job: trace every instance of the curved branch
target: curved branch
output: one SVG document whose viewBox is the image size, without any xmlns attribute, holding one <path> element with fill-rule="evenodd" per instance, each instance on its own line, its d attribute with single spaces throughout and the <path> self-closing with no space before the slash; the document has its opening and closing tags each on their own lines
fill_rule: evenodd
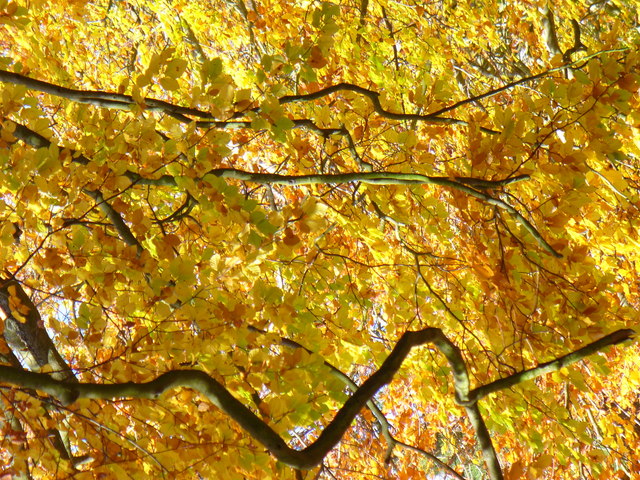
<svg viewBox="0 0 640 480">
<path fill-rule="evenodd" d="M 587 61 L 592 58 L 605 54 L 625 51 L 629 49 L 625 47 L 596 52 L 583 58 L 529 77 L 523 78 L 479 95 L 462 100 L 449 106 L 427 114 L 396 113 L 385 110 L 382 106 L 379 97 L 379 93 L 363 87 L 347 83 L 342 83 L 324 88 L 313 93 L 294 95 L 285 95 L 277 100 L 282 104 L 315 100 L 340 91 L 350 91 L 367 97 L 372 103 L 376 113 L 383 117 L 396 120 L 420 121 L 435 124 L 459 125 L 468 126 L 469 122 L 459 119 L 441 116 L 442 114 L 453 110 L 463 105 L 489 97 L 523 83 L 529 82 Z M 21 85 L 27 88 L 67 99 L 78 103 L 91 104 L 99 107 L 126 110 L 132 109 L 138 104 L 131 95 L 99 91 L 87 91 L 68 88 L 0 69 L 0 82 Z M 200 123 L 200 127 L 214 126 L 220 128 L 249 128 L 250 121 L 236 121 L 251 112 L 260 112 L 259 107 L 233 114 L 230 120 L 217 120 L 211 113 L 195 108 L 181 106 L 157 99 L 144 97 L 142 107 L 150 111 L 165 113 L 185 123 L 193 121 L 189 116 L 213 121 Z M 321 128 L 308 119 L 293 120 L 296 128 L 307 128 L 323 135 L 339 134 L 341 129 Z M 501 132 L 480 126 L 480 130 L 486 133 L 496 134 Z M 576 38 L 576 48 L 585 48 L 579 41 L 579 29 Z"/>
<path fill-rule="evenodd" d="M 437 328 L 427 328 L 422 330 L 405 332 L 380 368 L 363 383 L 345 403 L 314 443 L 301 450 L 295 450 L 289 447 L 276 432 L 236 398 L 220 383 L 204 372 L 196 370 L 173 370 L 161 375 L 152 381 L 144 383 L 102 384 L 69 382 L 55 379 L 46 374 L 34 373 L 8 366 L 0 366 L 0 381 L 14 385 L 43 391 L 56 398 L 64 404 L 69 404 L 80 398 L 107 399 L 124 398 L 156 398 L 168 390 L 180 387 L 192 388 L 202 393 L 214 404 L 233 419 L 254 438 L 265 446 L 275 458 L 297 469 L 308 469 L 320 463 L 326 455 L 340 440 L 358 413 L 371 399 L 380 388 L 390 382 L 413 347 L 433 343 L 445 355 L 452 369 L 457 402 L 466 407 L 469 416 L 478 434 L 478 438 L 490 473 L 493 479 L 501 478 L 500 467 L 488 432 L 475 402 L 470 397 L 467 369 L 459 349 Z M 576 361 L 588 354 L 630 338 L 633 334 L 631 330 L 619 330 L 575 352 L 553 362 L 560 368 L 570 360 Z M 513 385 L 494 382 L 492 392 Z M 551 371 L 538 368 L 537 375 Z"/>
<path fill-rule="evenodd" d="M 421 454 L 434 462 L 441 468 L 460 480 L 464 480 L 464 478 L 450 466 L 441 460 L 435 455 L 425 450 L 406 443 L 399 440 L 394 437 L 391 432 L 391 425 L 382 411 L 375 401 L 372 399 L 367 402 L 367 406 L 377 421 L 384 437 L 388 444 L 385 456 L 385 463 L 390 460 L 394 447 L 398 445 L 414 451 Z M 333 376 L 340 380 L 348 387 L 351 392 L 355 392 L 358 388 L 357 383 L 350 377 L 331 363 L 325 360 L 324 365 L 329 368 Z M 315 352 L 296 341 L 285 337 L 280 337 L 280 343 L 284 346 L 295 349 L 301 349 L 312 355 Z M 250 325 L 248 330 L 264 334 L 268 332 Z"/>
<path fill-rule="evenodd" d="M 280 98 L 278 103 L 283 104 L 315 100 L 340 91 L 348 91 L 357 93 L 368 98 L 371 102 L 376 113 L 382 117 L 394 120 L 420 121 L 432 124 L 440 124 L 468 126 L 469 122 L 459 119 L 448 117 L 441 117 L 438 112 L 431 114 L 401 113 L 395 113 L 384 109 L 379 99 L 380 93 L 357 85 L 343 82 L 317 91 L 312 93 L 295 95 L 287 95 Z M 480 130 L 486 133 L 496 134 L 500 132 L 480 126 Z"/>
<path fill-rule="evenodd" d="M 63 98 L 79 103 L 90 104 L 104 108 L 111 108 L 123 110 L 130 110 L 138 104 L 131 95 L 99 91 L 89 91 L 72 89 L 4 70 L 0 70 L 0 82 L 22 85 L 27 88 Z M 468 125 L 468 122 L 453 118 L 445 118 L 432 115 L 408 114 L 393 113 L 384 109 L 379 100 L 379 93 L 356 85 L 345 83 L 341 83 L 309 94 L 295 95 L 286 95 L 277 100 L 282 104 L 319 99 L 327 95 L 340 91 L 351 91 L 368 97 L 372 102 L 376 113 L 386 118 L 397 120 L 405 120 L 422 121 L 437 124 Z M 142 107 L 150 111 L 167 113 L 184 122 L 192 121 L 188 116 L 206 119 L 216 120 L 212 114 L 195 108 L 184 107 L 160 100 L 151 98 L 142 98 L 143 103 Z M 203 122 L 201 126 L 223 126 L 227 128 L 242 128 L 246 122 L 235 122 L 231 121 L 223 122 Z M 249 112 L 259 112 L 261 108 L 255 108 L 250 110 L 236 113 L 230 118 L 235 119 L 243 117 Z M 297 125 L 309 127 L 310 120 L 304 120 L 304 122 Z M 483 131 L 490 133 L 499 133 L 490 129 L 482 128 Z M 320 129 L 314 124 L 311 129 Z"/>
<path fill-rule="evenodd" d="M 302 450 L 295 450 L 289 447 L 276 432 L 236 398 L 220 383 L 202 371 L 194 370 L 174 370 L 161 375 L 151 382 L 144 383 L 102 384 L 84 383 L 78 384 L 55 380 L 46 374 L 34 373 L 7 366 L 0 366 L 0 381 L 23 387 L 41 390 L 58 399 L 64 404 L 69 404 L 80 398 L 105 399 L 124 398 L 156 398 L 166 391 L 180 387 L 192 388 L 202 393 L 215 405 L 232 418 L 254 438 L 265 446 L 273 456 L 283 463 L 299 469 L 308 469 L 320 463 L 326 455 L 340 440 L 358 413 L 380 388 L 390 382 L 405 358 L 413 347 L 427 343 L 435 343 L 450 353 L 453 346 L 438 328 L 428 328 L 417 332 L 406 332 L 378 371 L 365 381 L 347 401 L 313 444 Z M 466 372 L 466 367 L 460 366 Z"/>
<path fill-rule="evenodd" d="M 530 175 L 521 175 L 500 180 L 487 180 L 468 177 L 439 177 L 412 173 L 390 172 L 373 172 L 369 171 L 337 174 L 286 175 L 248 172 L 230 168 L 219 168 L 209 171 L 206 175 L 264 184 L 274 184 L 294 186 L 302 185 L 323 184 L 327 185 L 354 182 L 373 184 L 402 185 L 436 185 L 455 189 L 509 212 L 536 240 L 545 250 L 558 258 L 563 257 L 542 236 L 537 230 L 519 211 L 509 204 L 480 190 L 501 188 L 510 184 L 530 179 Z M 105 200 L 99 204 L 123 239 L 130 245 L 137 245 L 139 252 L 141 247 L 124 221 L 117 221 L 122 218 Z M 48 147 L 51 143 L 48 139 L 24 126 L 14 122 L 15 126 L 14 136 L 37 148 Z M 124 173 L 133 184 L 177 187 L 175 176 L 165 175 L 158 178 L 145 178 L 134 172 L 128 171 Z M 85 156 L 73 154 L 73 162 L 88 164 L 89 160 Z M 99 191 L 84 191 L 98 201 Z"/>
</svg>

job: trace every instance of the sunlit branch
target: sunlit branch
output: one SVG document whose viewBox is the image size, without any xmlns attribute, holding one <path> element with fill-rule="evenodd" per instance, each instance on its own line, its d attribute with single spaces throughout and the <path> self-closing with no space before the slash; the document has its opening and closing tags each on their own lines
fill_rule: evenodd
<svg viewBox="0 0 640 480">
<path fill-rule="evenodd" d="M 413 347 L 432 343 L 446 356 L 452 370 L 457 403 L 465 406 L 475 429 L 492 479 L 502 478 L 499 465 L 488 432 L 477 407 L 478 394 L 473 402 L 469 390 L 469 381 L 466 364 L 459 349 L 437 328 L 427 328 L 422 330 L 405 332 L 380 368 L 365 381 L 353 394 L 324 429 L 316 441 L 302 450 L 295 450 L 289 447 L 275 431 L 236 398 L 219 382 L 202 371 L 194 370 L 175 370 L 162 374 L 151 382 L 112 384 L 77 383 L 54 379 L 47 374 L 35 373 L 8 366 L 0 366 L 0 381 L 17 386 L 43 391 L 67 405 L 81 398 L 104 399 L 131 398 L 157 398 L 165 392 L 174 388 L 185 387 L 197 390 L 233 419 L 254 438 L 265 446 L 275 458 L 295 468 L 308 469 L 320 463 L 326 455 L 340 440 L 358 413 L 371 399 L 379 389 L 390 382 Z M 573 353 L 537 368 L 535 376 L 574 362 L 611 345 L 619 343 L 633 336 L 633 330 L 619 330 Z M 499 381 L 489 384 L 491 392 L 503 389 L 533 376 L 522 375 L 517 382 Z M 473 391 L 482 391 L 482 387 Z"/>
<path fill-rule="evenodd" d="M 218 120 L 210 113 L 196 108 L 184 107 L 160 100 L 151 98 L 142 98 L 140 106 L 131 95 L 108 92 L 71 89 L 4 70 L 0 70 L 0 82 L 24 86 L 29 89 L 38 91 L 66 99 L 78 103 L 89 104 L 102 108 L 110 108 L 122 110 L 130 110 L 137 106 L 149 111 L 167 114 L 184 123 L 189 123 L 193 121 L 192 117 L 212 120 L 199 122 L 198 127 L 239 128 L 250 128 L 252 122 L 240 119 L 251 112 L 256 113 L 260 111 L 259 107 L 233 114 L 230 120 Z M 466 121 L 453 118 L 444 118 L 433 115 L 407 114 L 393 113 L 384 109 L 379 100 L 379 93 L 362 87 L 346 83 L 341 83 L 310 94 L 294 95 L 287 95 L 278 99 L 280 104 L 314 100 L 342 90 L 356 92 L 368 97 L 372 102 L 375 110 L 379 115 L 389 119 L 421 121 L 434 124 L 469 125 Z M 335 134 L 341 134 L 343 129 L 321 128 L 308 119 L 299 119 L 294 121 L 294 127 L 299 128 L 307 128 L 324 136 Z M 481 127 L 482 131 L 489 133 L 499 133 L 493 130 Z"/>
<path fill-rule="evenodd" d="M 332 136 L 342 136 L 346 137 L 351 154 L 359 165 L 366 171 L 371 171 L 373 166 L 362 160 L 357 151 L 352 137 L 348 129 L 343 126 L 339 128 L 321 127 L 309 119 L 292 119 L 291 121 L 293 124 L 292 129 L 306 129 L 326 139 Z M 215 128 L 232 130 L 233 129 L 248 129 L 252 128 L 252 121 L 248 120 L 230 120 L 224 121 L 216 120 L 195 121 L 196 128 Z"/>
<path fill-rule="evenodd" d="M 465 408 L 467 415 L 475 431 L 482 454 L 486 464 L 490 480 L 503 480 L 502 470 L 489 432 L 477 404 L 474 404 Z"/>
<path fill-rule="evenodd" d="M 399 445 L 412 450 L 423 455 L 436 463 L 439 467 L 460 479 L 465 480 L 460 475 L 447 464 L 431 453 L 422 449 L 403 442 L 395 438 L 391 432 L 391 426 L 384 414 L 373 399 L 367 401 L 367 406 L 377 421 L 383 435 L 387 442 L 387 450 L 385 454 L 385 463 L 390 460 L 395 446 Z M 333 376 L 341 381 L 354 393 L 359 387 L 353 379 L 329 362 L 325 360 L 324 365 L 329 368 Z M 295 341 L 285 337 L 280 337 L 280 343 L 284 346 L 291 348 L 303 350 L 310 354 L 315 352 Z M 267 333 L 265 331 L 249 325 L 248 330 L 260 333 Z"/>
<path fill-rule="evenodd" d="M 469 393 L 468 402 L 472 404 L 490 394 L 510 387 L 548 373 L 560 370 L 562 368 L 582 360 L 591 355 L 604 349 L 605 347 L 618 344 L 631 339 L 636 335 L 636 331 L 629 329 L 622 329 L 614 332 L 571 353 L 560 357 L 554 360 L 540 364 L 536 367 L 519 372 L 477 388 Z"/>
<path fill-rule="evenodd" d="M 511 205 L 482 191 L 477 190 L 468 186 L 472 179 L 465 177 L 437 177 L 410 173 L 388 172 L 360 172 L 337 174 L 283 175 L 277 174 L 248 172 L 236 169 L 226 168 L 212 169 L 208 174 L 223 178 L 227 178 L 263 184 L 274 184 L 295 186 L 302 185 L 327 184 L 327 185 L 354 182 L 389 185 L 436 185 L 456 189 L 506 211 L 513 215 L 523 228 L 548 252 L 558 258 L 563 257 L 542 236 L 532 224 L 516 209 Z M 140 184 L 176 186 L 175 177 L 166 175 L 156 179 L 130 179 Z M 520 176 L 498 181 L 481 180 L 480 188 L 485 189 L 491 185 L 495 188 L 515 182 L 529 179 L 529 175 Z"/>
<path fill-rule="evenodd" d="M 238 400 L 217 381 L 202 371 L 194 370 L 176 370 L 168 372 L 147 383 L 100 384 L 86 383 L 78 384 L 55 380 L 48 375 L 25 371 L 14 367 L 0 366 L 0 381 L 23 387 L 41 390 L 56 398 L 64 404 L 69 404 L 81 398 L 105 399 L 126 398 L 156 398 L 166 391 L 180 387 L 192 388 L 202 393 L 215 405 L 231 417 L 254 438 L 264 445 L 277 459 L 295 468 L 306 469 L 319 464 L 326 455 L 340 440 L 358 413 L 381 387 L 389 383 L 412 348 L 427 343 L 434 343 L 452 363 L 457 395 L 464 400 L 468 392 L 468 378 L 465 365 L 459 350 L 436 328 L 428 328 L 417 332 L 405 332 L 381 367 L 358 388 L 338 412 L 332 421 L 327 425 L 314 443 L 302 450 L 295 450 L 289 447 L 276 432 Z"/>
<path fill-rule="evenodd" d="M 0 69 L 0 82 L 22 85 L 30 89 L 67 99 L 78 103 L 91 104 L 99 107 L 129 110 L 138 104 L 131 95 L 99 91 L 87 91 L 68 88 Z M 368 97 L 372 102 L 377 113 L 383 117 L 398 120 L 413 120 L 424 121 L 437 124 L 447 124 L 468 125 L 466 121 L 450 118 L 443 118 L 432 115 L 408 114 L 395 113 L 384 110 L 379 100 L 379 93 L 366 88 L 346 83 L 341 83 L 309 94 L 293 95 L 287 95 L 278 99 L 279 103 L 284 104 L 318 99 L 333 93 L 341 91 L 351 91 Z M 164 101 L 151 98 L 143 98 L 141 107 L 150 111 L 215 120 L 212 114 L 198 109 L 176 105 Z M 238 112 L 232 117 L 236 119 L 245 116 L 247 112 Z M 240 126 L 235 122 L 229 122 L 230 126 Z M 251 112 L 259 112 L 259 108 L 248 110 Z M 486 129 L 485 130 L 496 134 L 496 132 Z M 222 122 L 218 125 L 223 126 Z"/>
<path fill-rule="evenodd" d="M 43 326 L 43 320 L 38 310 L 19 282 L 12 278 L 0 277 L 0 315 L 4 320 L 4 330 L 3 334 L 8 344 L 14 352 L 20 352 L 23 360 L 30 369 L 37 369 L 48 365 L 54 370 L 53 376 L 56 380 L 65 381 L 71 383 L 75 382 L 76 378 L 70 366 L 58 351 L 54 343 Z M 23 311 L 16 311 L 16 301 L 22 306 Z"/>
<path fill-rule="evenodd" d="M 252 128 L 252 121 L 248 120 L 230 120 L 226 121 L 222 120 L 204 120 L 200 121 L 196 121 L 196 128 L 216 128 L 233 130 L 234 129 L 248 129 Z M 318 126 L 312 121 L 308 119 L 292 119 L 293 127 L 294 129 L 303 128 L 310 130 L 325 138 L 334 135 L 345 135 L 345 129 L 341 128 L 323 128 Z"/>
<path fill-rule="evenodd" d="M 440 177 L 411 173 L 389 172 L 359 172 L 334 174 L 287 175 L 249 172 L 230 168 L 211 169 L 207 174 L 219 177 L 264 184 L 274 184 L 295 186 L 302 185 L 323 184 L 327 185 L 354 182 L 373 184 L 400 185 L 436 185 L 456 189 L 490 204 L 498 207 L 512 214 L 516 219 L 536 240 L 545 250 L 558 258 L 562 257 L 542 236 L 537 230 L 519 211 L 509 204 L 482 191 L 486 189 L 498 188 L 529 179 L 529 175 L 521 175 L 500 180 L 487 180 L 468 177 Z M 168 174 L 157 178 L 145 178 L 134 172 L 128 171 L 124 173 L 134 184 L 177 187 L 176 178 Z M 17 123 L 14 136 L 37 148 L 47 147 L 52 143 L 41 135 Z M 124 222 L 118 222 L 119 213 L 109 213 L 110 205 L 106 202 L 98 203 L 112 221 L 115 227 L 128 244 L 138 246 L 134 242 L 135 238 Z M 74 162 L 85 164 L 90 163 L 86 156 L 74 154 L 72 156 Z"/>
<path fill-rule="evenodd" d="M 99 91 L 86 91 L 73 89 L 38 80 L 5 70 L 0 70 L 0 82 L 22 85 L 27 88 L 70 100 L 77 103 L 88 104 L 106 108 L 129 110 L 138 104 L 131 95 Z M 151 111 L 195 116 L 201 118 L 214 118 L 210 113 L 197 109 L 175 105 L 164 101 L 150 98 L 144 98 L 144 108 Z"/>
<path fill-rule="evenodd" d="M 562 51 L 560 47 L 556 29 L 554 16 L 552 11 L 548 5 L 543 8 L 541 12 L 543 16 L 541 20 L 542 27 L 542 36 L 549 51 L 551 57 L 558 55 L 562 55 Z"/>
</svg>

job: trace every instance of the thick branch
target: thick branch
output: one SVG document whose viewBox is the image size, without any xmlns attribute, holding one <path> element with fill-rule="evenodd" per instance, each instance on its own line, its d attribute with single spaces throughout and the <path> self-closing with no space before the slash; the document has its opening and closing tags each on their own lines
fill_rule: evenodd
<svg viewBox="0 0 640 480">
<path fill-rule="evenodd" d="M 490 437 L 475 403 L 471 404 L 469 400 L 469 381 L 465 363 L 459 349 L 437 328 L 427 328 L 416 332 L 405 332 L 380 368 L 363 383 L 345 403 L 314 443 L 301 450 L 295 450 L 289 447 L 276 432 L 237 399 L 220 383 L 202 371 L 194 370 L 174 370 L 161 375 L 151 382 L 143 383 L 106 384 L 76 383 L 53 379 L 50 375 L 25 371 L 14 367 L 0 366 L 0 381 L 17 386 L 41 390 L 67 404 L 71 403 L 80 398 L 106 399 L 127 398 L 156 398 L 172 388 L 186 387 L 198 390 L 214 404 L 232 418 L 255 439 L 261 443 L 279 460 L 298 469 L 307 469 L 319 464 L 329 451 L 337 444 L 356 416 L 379 389 L 390 382 L 413 347 L 433 343 L 445 355 L 452 369 L 457 401 L 462 404 L 466 404 L 467 412 L 477 431 L 481 447 L 493 479 L 502 478 Z M 587 347 L 585 351 L 595 352 L 602 348 L 630 338 L 632 331 L 618 331 Z"/>
<path fill-rule="evenodd" d="M 78 90 L 64 87 L 3 70 L 0 70 L 0 82 L 22 85 L 30 89 L 60 97 L 79 103 L 90 104 L 100 107 L 128 110 L 132 109 L 137 104 L 131 95 L 113 93 L 109 92 Z M 151 111 L 195 116 L 201 118 L 213 118 L 212 114 L 197 109 L 179 106 L 160 100 L 149 98 L 144 98 L 144 108 Z"/>
<path fill-rule="evenodd" d="M 556 29 L 554 16 L 552 10 L 547 6 L 546 6 L 540 10 L 543 15 L 542 22 L 543 29 L 542 34 L 551 57 L 558 55 L 562 55 L 562 51 L 559 45 Z"/>
<path fill-rule="evenodd" d="M 22 85 L 30 89 L 60 97 L 79 103 L 91 104 L 98 107 L 125 110 L 129 110 L 137 104 L 130 95 L 98 91 L 86 91 L 67 88 L 21 75 L 16 73 L 0 70 L 0 82 Z M 201 120 L 196 122 L 196 128 L 245 129 L 251 128 L 251 120 L 216 120 L 212 114 L 198 109 L 180 106 L 152 98 L 144 98 L 144 107 L 150 111 L 166 113 L 184 123 L 189 123 L 193 121 L 189 116 L 208 120 Z M 303 128 L 311 131 L 326 138 L 332 135 L 345 135 L 349 133 L 345 128 L 321 128 L 309 119 L 293 119 L 294 128 Z M 233 118 L 245 117 L 245 112 L 238 112 Z"/>
<path fill-rule="evenodd" d="M 13 279 L 0 278 L 0 317 L 4 317 L 4 336 L 10 349 L 7 353 L 0 355 L 0 362 L 9 364 L 16 368 L 21 369 L 20 361 L 14 352 L 18 352 L 28 369 L 36 370 L 48 364 L 53 369 L 52 378 L 75 384 L 77 380 L 70 366 L 58 351 L 53 341 L 44 327 L 41 316 L 35 305 L 19 283 Z M 86 457 L 74 457 L 69 441 L 68 432 L 63 429 L 59 430 L 51 429 L 49 439 L 59 452 L 62 458 L 69 460 L 75 465 Z M 20 431 L 23 427 L 15 416 L 9 414 L 8 418 L 13 421 L 13 428 Z M 17 297 L 19 303 L 24 310 L 15 312 L 16 303 L 15 299 L 11 300 L 12 296 Z M 44 415 L 49 417 L 46 406 Z M 21 318 L 16 318 L 18 314 Z"/>
<path fill-rule="evenodd" d="M 35 370 L 49 364 L 54 371 L 53 376 L 58 380 L 72 383 L 77 380 L 70 367 L 60 354 L 43 326 L 42 319 L 38 310 L 20 284 L 14 279 L 0 278 L 0 311 L 5 319 L 5 326 L 4 335 L 9 345 L 14 352 L 19 351 L 28 367 Z M 16 300 L 21 305 L 22 311 L 15 312 Z"/>
<path fill-rule="evenodd" d="M 468 177 L 440 177 L 409 173 L 391 172 L 361 172 L 332 174 L 287 175 L 249 172 L 228 168 L 211 169 L 208 174 L 220 177 L 264 184 L 276 184 L 293 186 L 317 184 L 337 184 L 357 181 L 370 184 L 409 185 L 431 184 L 456 189 L 511 213 L 516 219 L 536 240 L 545 250 L 558 258 L 562 257 L 542 236 L 532 224 L 517 210 L 509 204 L 480 190 L 501 188 L 510 184 L 530 179 L 529 175 L 521 175 L 501 180 L 487 180 Z M 141 247 L 124 221 L 118 222 L 119 215 L 106 201 L 98 202 L 121 236 L 129 244 Z M 37 148 L 48 147 L 51 142 L 41 135 L 17 123 L 14 136 Z M 165 175 L 155 179 L 145 178 L 134 172 L 128 171 L 124 173 L 134 184 L 177 187 L 175 176 Z M 74 161 L 86 165 L 89 161 L 85 156 L 73 154 Z M 99 191 L 87 191 L 94 199 L 98 199 Z"/>
<path fill-rule="evenodd" d="M 350 91 L 367 97 L 372 102 L 375 112 L 386 118 L 398 120 L 420 121 L 434 124 L 469 125 L 468 121 L 440 116 L 468 103 L 492 96 L 521 84 L 541 78 L 557 71 L 563 70 L 603 54 L 627 51 L 626 47 L 597 52 L 576 61 L 518 80 L 476 96 L 462 100 L 442 109 L 426 114 L 396 113 L 385 110 L 380 103 L 379 93 L 353 84 L 341 83 L 308 94 L 286 95 L 279 99 L 280 104 L 309 101 L 321 98 L 340 91 Z M 22 85 L 30 89 L 46 93 L 80 103 L 90 104 L 100 107 L 130 110 L 137 104 L 131 95 L 97 91 L 85 91 L 64 87 L 0 69 L 0 82 Z M 251 122 L 239 119 L 246 116 L 248 112 L 259 112 L 260 108 L 235 113 L 230 120 L 216 120 L 211 113 L 194 108 L 181 106 L 153 98 L 143 98 L 143 107 L 150 111 L 166 113 L 185 123 L 193 121 L 189 116 L 209 120 L 200 122 L 199 127 L 238 128 L 249 128 Z M 298 119 L 293 121 L 296 128 L 307 128 L 324 136 L 342 133 L 341 129 L 321 128 L 308 119 Z M 574 23 L 575 46 L 572 50 L 585 49 L 580 41 L 578 25 Z M 481 126 L 483 132 L 495 134 L 499 132 Z"/>
<path fill-rule="evenodd" d="M 384 437 L 388 444 L 387 451 L 385 455 L 385 462 L 389 461 L 393 452 L 393 448 L 397 445 L 410 449 L 423 455 L 431 460 L 450 474 L 461 480 L 464 480 L 463 477 L 436 456 L 429 452 L 398 440 L 391 434 L 391 426 L 384 414 L 373 399 L 367 401 L 367 406 L 377 421 Z M 324 365 L 329 368 L 333 376 L 337 378 L 345 384 L 352 393 L 358 389 L 358 385 L 353 379 L 329 362 L 325 360 Z M 284 346 L 295 349 L 302 349 L 311 355 L 315 352 L 295 341 L 285 337 L 280 337 L 280 343 Z M 261 333 L 268 333 L 253 326 L 248 326 L 249 330 Z"/>
<path fill-rule="evenodd" d="M 71 403 L 80 398 L 109 399 L 128 397 L 141 398 L 156 398 L 167 390 L 179 387 L 188 387 L 199 391 L 218 407 L 231 417 L 254 438 L 264 445 L 279 461 L 300 469 L 307 469 L 319 464 L 326 455 L 339 441 L 358 413 L 380 388 L 391 381 L 412 347 L 431 342 L 444 346 L 448 353 L 452 353 L 449 342 L 439 329 L 429 328 L 418 332 L 406 332 L 378 371 L 365 381 L 347 401 L 313 444 L 302 450 L 293 450 L 274 431 L 249 409 L 236 399 L 218 382 L 204 372 L 193 370 L 170 371 L 147 383 L 103 384 L 94 384 L 88 383 L 78 384 L 55 380 L 48 375 L 24 371 L 13 367 L 0 366 L 0 381 L 23 387 L 41 390 L 67 404 Z"/>
<path fill-rule="evenodd" d="M 137 104 L 131 95 L 97 91 L 87 91 L 72 89 L 27 77 L 16 73 L 0 70 L 0 82 L 22 85 L 30 89 L 60 97 L 79 103 L 90 104 L 104 108 L 111 108 L 123 110 L 130 110 Z M 436 124 L 463 125 L 469 125 L 466 121 L 453 118 L 445 118 L 434 115 L 408 114 L 394 113 L 384 109 L 379 100 L 379 93 L 356 85 L 345 83 L 341 83 L 309 94 L 284 96 L 279 99 L 280 104 L 314 100 L 339 91 L 351 91 L 368 97 L 373 104 L 375 110 L 379 115 L 389 119 L 419 121 Z M 183 122 L 191 122 L 190 116 L 205 119 L 215 120 L 214 116 L 207 112 L 194 108 L 178 106 L 164 101 L 151 98 L 144 98 L 142 107 L 150 111 L 166 113 Z M 200 125 L 218 126 L 226 128 L 243 128 L 245 122 L 223 121 L 204 122 Z M 310 128 L 315 131 L 324 130 L 314 124 L 309 120 L 298 120 L 298 126 Z M 255 108 L 248 111 L 238 112 L 231 119 L 238 119 L 246 116 L 247 112 L 259 112 L 260 108 Z M 481 128 L 481 130 L 490 133 L 499 133 L 491 129 Z"/>
<path fill-rule="evenodd" d="M 482 454 L 491 480 L 503 480 L 502 470 L 489 432 L 477 404 L 472 405 L 465 407 L 467 415 L 475 431 Z"/>
<path fill-rule="evenodd" d="M 231 168 L 219 168 L 208 171 L 206 175 L 211 175 L 219 177 L 263 184 L 272 184 L 293 186 L 326 184 L 330 185 L 353 182 L 359 182 L 369 184 L 398 185 L 424 185 L 428 184 L 454 188 L 486 201 L 488 195 L 468 187 L 472 185 L 483 189 L 492 188 L 497 188 L 521 181 L 528 180 L 530 176 L 524 175 L 495 181 L 465 177 L 450 177 L 430 176 L 419 174 L 395 172 L 359 172 L 336 174 L 322 174 L 292 175 L 249 172 Z M 131 181 L 141 185 L 170 186 L 175 187 L 177 184 L 174 176 L 164 175 L 158 178 L 142 178 L 134 172 L 125 172 Z"/>
</svg>

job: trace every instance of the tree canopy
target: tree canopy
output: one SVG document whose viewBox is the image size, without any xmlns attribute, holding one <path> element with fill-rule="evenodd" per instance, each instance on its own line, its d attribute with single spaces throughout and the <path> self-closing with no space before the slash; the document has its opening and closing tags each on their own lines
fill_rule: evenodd
<svg viewBox="0 0 640 480">
<path fill-rule="evenodd" d="M 560 0 L 556 2 L 347 0 L 343 1 L 213 0 L 0 1 L 0 479 L 203 478 L 245 479 L 382 478 L 528 479 L 633 478 L 640 470 L 640 351 L 633 339 L 638 318 L 640 278 L 640 31 L 636 1 Z"/>
</svg>

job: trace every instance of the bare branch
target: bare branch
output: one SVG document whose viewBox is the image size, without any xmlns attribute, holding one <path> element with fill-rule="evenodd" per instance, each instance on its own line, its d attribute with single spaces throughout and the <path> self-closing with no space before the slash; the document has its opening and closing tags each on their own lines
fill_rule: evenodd
<svg viewBox="0 0 640 480">
<path fill-rule="evenodd" d="M 76 90 L 27 77 L 16 73 L 0 70 L 0 82 L 22 85 L 30 89 L 60 97 L 79 103 L 94 105 L 100 107 L 124 110 L 129 110 L 138 105 L 131 95 L 113 93 L 109 92 Z M 195 116 L 201 118 L 213 118 L 212 114 L 200 110 L 171 104 L 165 101 L 149 98 L 144 98 L 144 107 L 151 111 Z"/>
<path fill-rule="evenodd" d="M 489 434 L 475 402 L 470 399 L 468 375 L 466 365 L 459 349 L 437 328 L 426 328 L 419 331 L 408 331 L 403 334 L 390 354 L 379 369 L 366 380 L 353 394 L 324 429 L 315 442 L 301 450 L 295 450 L 288 446 L 274 430 L 237 399 L 219 382 L 204 372 L 197 370 L 173 370 L 163 374 L 151 382 L 112 384 L 78 383 L 55 379 L 46 374 L 28 372 L 16 367 L 0 366 L 0 381 L 16 386 L 40 390 L 56 398 L 64 404 L 70 404 L 81 398 L 105 399 L 128 398 L 142 398 L 155 399 L 168 390 L 181 387 L 192 388 L 202 393 L 215 405 L 232 418 L 255 439 L 264 445 L 276 459 L 297 469 L 307 469 L 319 464 L 330 450 L 338 443 L 358 413 L 371 399 L 379 389 L 390 382 L 413 347 L 433 343 L 447 359 L 452 370 L 457 403 L 465 406 L 476 431 L 491 478 L 497 480 L 502 478 L 499 464 Z M 580 359 L 609 345 L 618 343 L 631 337 L 631 330 L 620 330 L 580 350 Z M 568 364 L 569 360 L 558 359 L 555 363 Z M 562 358 L 572 359 L 577 352 Z"/>
<path fill-rule="evenodd" d="M 611 345 L 615 345 L 625 341 L 633 339 L 636 334 L 635 330 L 627 329 L 622 329 L 614 332 L 573 352 L 548 362 L 541 364 L 536 367 L 519 372 L 475 389 L 469 395 L 468 402 L 472 404 L 490 394 L 510 387 L 548 373 L 560 370 L 562 368 L 582 360 L 591 355 L 602 350 L 606 347 Z"/>
</svg>

